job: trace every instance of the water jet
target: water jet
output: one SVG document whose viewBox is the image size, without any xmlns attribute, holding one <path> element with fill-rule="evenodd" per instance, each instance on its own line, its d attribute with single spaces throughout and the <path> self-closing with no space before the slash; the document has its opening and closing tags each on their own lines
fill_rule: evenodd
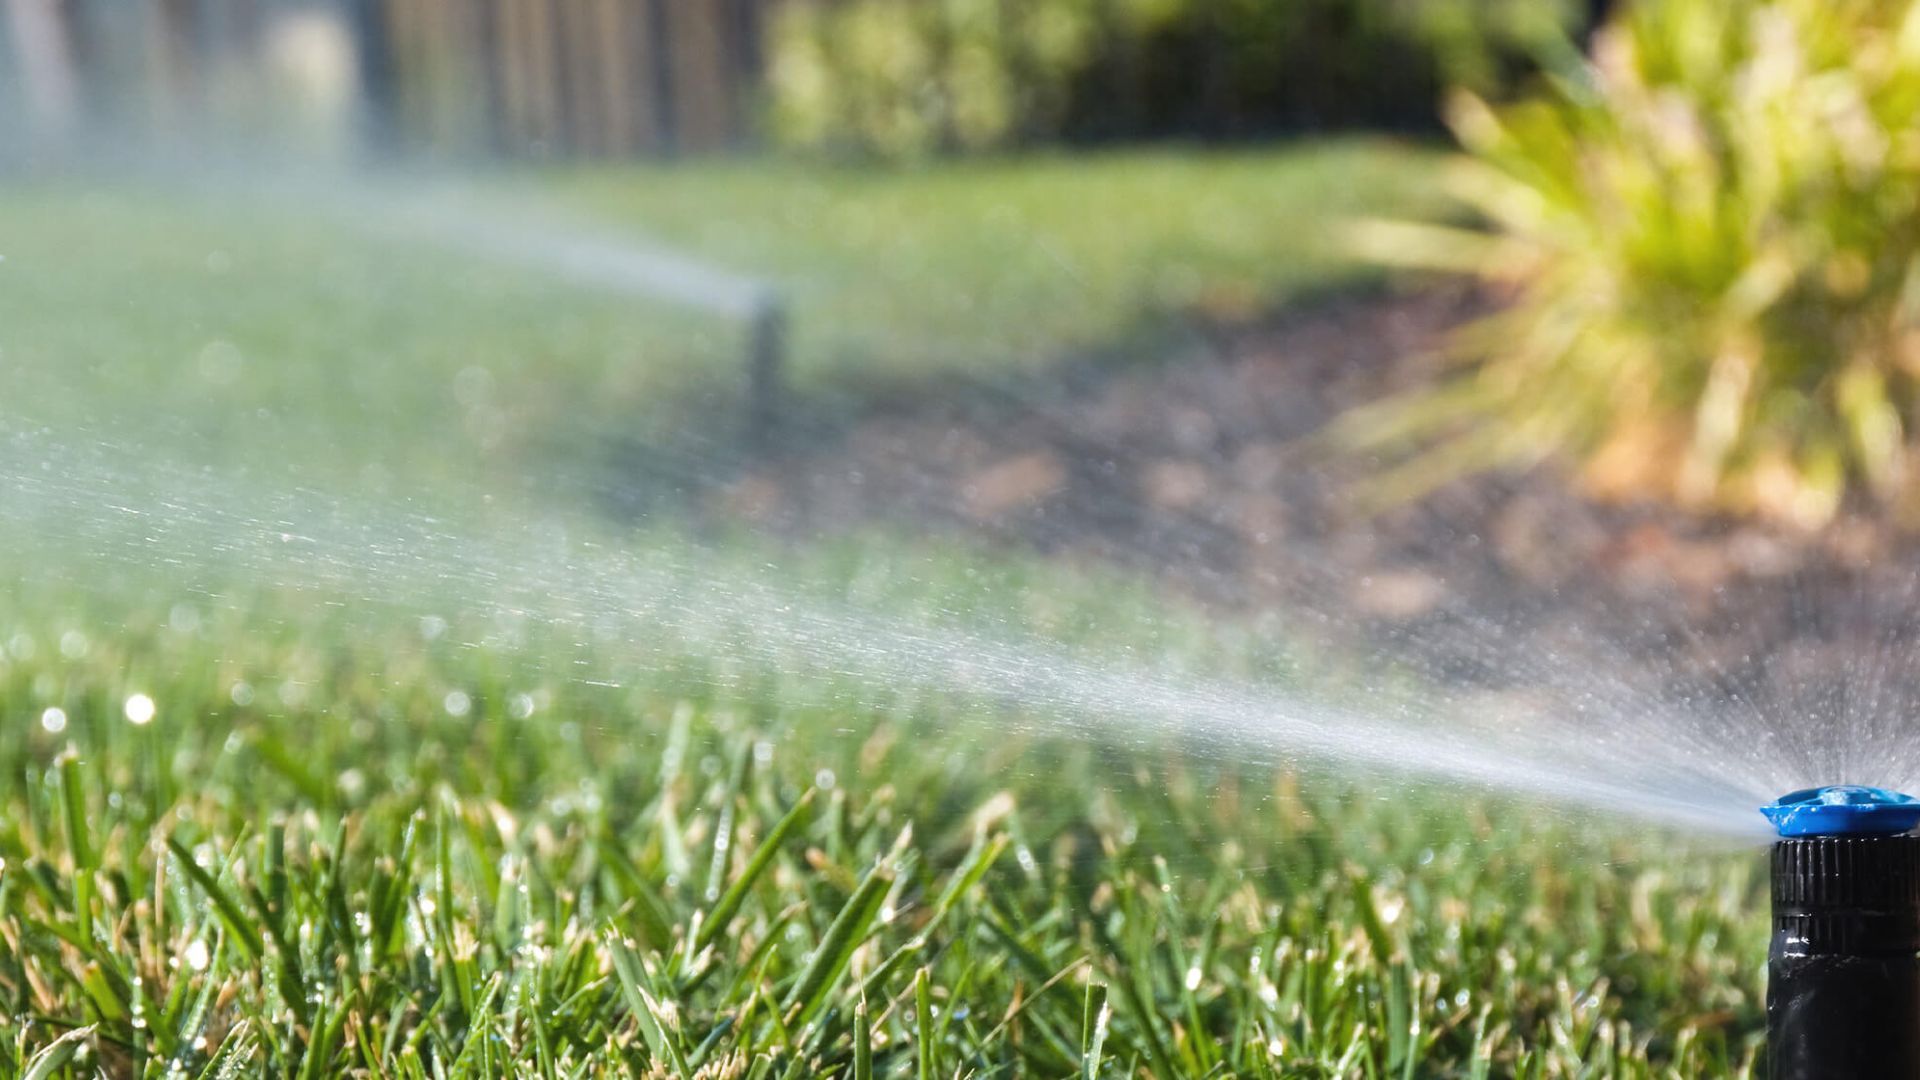
<svg viewBox="0 0 1920 1080">
<path fill-rule="evenodd" d="M 1781 835 L 1771 853 L 1772 932 L 1767 997 L 1769 1055 L 1773 1080 L 1856 1080 L 1864 1077 L 1920 1077 L 1920 835 L 1920 801 L 1901 793 L 1870 787 L 1834 786 L 1793 792 L 1760 809 Z"/>
</svg>

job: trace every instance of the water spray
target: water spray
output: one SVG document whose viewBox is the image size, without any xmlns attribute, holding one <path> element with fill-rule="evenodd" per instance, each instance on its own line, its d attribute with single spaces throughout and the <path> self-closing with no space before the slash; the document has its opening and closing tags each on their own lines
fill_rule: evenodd
<svg viewBox="0 0 1920 1080">
<path fill-rule="evenodd" d="M 1920 1077 L 1920 835 L 1920 800 L 1900 793 L 1870 787 L 1838 786 L 1796 791 L 1760 809 L 1782 837 L 1771 850 L 1772 924 L 1767 1001 L 1772 1080 L 1862 1080 L 1873 1077 Z"/>
</svg>

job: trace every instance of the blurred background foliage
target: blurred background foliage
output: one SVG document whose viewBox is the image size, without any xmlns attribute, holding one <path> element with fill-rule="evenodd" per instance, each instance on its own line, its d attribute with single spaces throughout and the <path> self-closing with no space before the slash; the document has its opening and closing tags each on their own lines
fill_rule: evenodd
<svg viewBox="0 0 1920 1080">
<path fill-rule="evenodd" d="M 1434 125 L 1442 86 L 1456 84 L 1498 94 L 1513 86 L 1542 53 L 1565 52 L 1591 6 L 1567 0 L 1196 0 L 845 0 L 788 4 L 775 11 L 770 31 L 769 124 L 775 141 L 786 148 L 896 158 L 1058 141 L 1079 142 L 1180 135 L 1224 138 L 1355 127 L 1418 129 Z"/>
<path fill-rule="evenodd" d="M 1473 273 L 1494 287 L 1498 313 L 1456 338 L 1463 377 L 1354 417 L 1347 430 L 1358 442 L 1406 451 L 1390 486 L 1417 491 L 1475 469 L 1571 451 L 1594 489 L 1612 495 L 1657 495 L 1816 526 L 1833 518 L 1853 492 L 1910 509 L 1920 303 L 1920 4 L 1861 0 L 1663 0 L 1633 4 L 1595 40 L 1591 62 L 1532 98 L 1504 108 L 1463 92 L 1451 107 L 1451 124 L 1467 151 L 1448 172 L 1453 189 L 1492 230 L 1387 224 L 1362 227 L 1359 240 L 1371 253 L 1392 261 Z"/>
<path fill-rule="evenodd" d="M 863 360 L 929 352 L 900 344 L 913 336 L 962 353 L 986 338 L 1041 359 L 1094 335 L 1024 332 L 1056 317 L 1114 331 L 1135 299 L 1193 301 L 1191 252 L 1230 248 L 1242 272 L 1227 293 L 1273 290 L 1269 268 L 1307 265 L 1290 240 L 1355 209 L 1329 192 L 1450 187 L 1472 220 L 1458 228 L 1369 225 L 1360 246 L 1387 261 L 1463 272 L 1487 283 L 1495 316 L 1456 339 L 1461 379 L 1359 415 L 1346 428 L 1354 443 L 1390 450 L 1389 492 L 1416 492 L 1480 468 L 1574 455 L 1594 490 L 1821 524 L 1854 494 L 1905 509 L 1910 485 L 1920 279 L 1912 267 L 1920 206 L 1920 25 L 1908 0 L 1168 0 L 504 0 L 232 1 L 250 18 L 209 21 L 210 6 L 31 0 L 60 56 L 39 55 L 11 22 L 0 61 L 0 104 L 45 106 L 30 122 L 0 119 L 0 170 L 82 156 L 84 132 L 121 154 L 120 132 L 187 129 L 232 97 L 272 114 L 257 68 L 299 85 L 328 146 L 350 160 L 739 158 L 680 170 L 684 188 L 730 197 L 725 211 L 678 199 L 672 173 L 613 174 L 602 185 L 645 194 L 589 198 L 695 253 L 777 276 L 820 272 L 819 247 L 735 227 L 748 206 L 782 206 L 777 220 L 807 223 L 893 214 L 861 176 L 913 188 L 892 226 L 907 288 L 875 286 L 873 245 L 846 252 L 848 305 L 875 313 L 910 295 L 884 336 L 840 349 Z M 1016 151 L 1159 139 L 1218 141 L 1359 127 L 1437 133 L 1443 112 L 1466 152 L 1442 176 L 1423 155 L 1347 154 L 1267 180 L 1264 165 L 1161 169 L 1172 148 L 1100 171 L 1109 196 L 1092 197 L 1088 158 L 1022 158 Z M 1058 256 L 1033 244 L 1047 218 L 1089 242 L 1044 306 L 1004 269 L 1016 258 L 1049 268 Z M 1204 242 L 1170 255 L 1151 239 L 1106 250 L 1113 222 L 1128 214 L 1142 236 L 1176 226 Z M 1002 156 L 988 165 L 895 171 L 885 165 L 969 153 Z M 1021 318 L 984 319 L 972 301 L 995 289 L 1015 298 Z M 1091 265 L 1116 267 L 1092 301 L 1072 291 Z M 931 223 L 913 252 L 896 235 L 906 218 Z M 984 244 L 983 217 L 1020 219 Z M 917 282 L 965 278 L 979 288 L 928 290 Z M 859 235 L 849 227 L 822 230 L 830 246 Z M 1375 213 L 1419 214 L 1425 197 Z M 1048 191 L 1030 195 L 1021 176 L 1044 177 Z M 816 161 L 769 164 L 779 150 Z"/>
<path fill-rule="evenodd" d="M 22 17 L 0 22 L 0 129 L 41 155 L 69 151 L 75 135 L 88 131 L 137 142 L 188 137 L 330 155 L 423 156 L 445 160 L 670 157 L 772 146 L 882 159 L 1043 144 L 1159 138 L 1239 138 L 1362 127 L 1437 132 L 1442 89 L 1453 84 L 1497 94 L 1523 82 L 1543 54 L 1567 56 L 1608 0 L 217 0 L 130 4 L 107 0 L 7 0 Z M 0 164 L 22 151 L 0 142 Z"/>
</svg>

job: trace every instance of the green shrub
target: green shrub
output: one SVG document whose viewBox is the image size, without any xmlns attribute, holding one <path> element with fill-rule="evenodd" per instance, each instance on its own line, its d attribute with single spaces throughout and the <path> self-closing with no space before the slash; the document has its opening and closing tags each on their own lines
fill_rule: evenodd
<svg viewBox="0 0 1920 1080">
<path fill-rule="evenodd" d="M 1501 83 L 1521 56 L 1563 37 L 1577 6 L 1569 0 L 844 0 L 835 3 L 797 2 L 783 6 L 771 32 L 771 126 L 776 140 L 789 147 L 901 158 L 1043 140 L 1189 134 L 1213 135 L 1365 124 L 1420 124 L 1434 116 L 1439 85 L 1453 81 L 1484 88 Z"/>
<path fill-rule="evenodd" d="M 1596 38 L 1592 63 L 1539 98 L 1499 110 L 1461 94 L 1450 120 L 1469 153 L 1450 172 L 1458 193 L 1493 225 L 1492 232 L 1399 225 L 1364 226 L 1360 239 L 1377 255 L 1473 273 L 1492 285 L 1502 307 L 1455 342 L 1467 370 L 1438 389 L 1353 416 L 1343 430 L 1362 443 L 1404 450 L 1391 477 L 1399 488 L 1425 487 L 1477 468 L 1572 453 L 1596 490 L 1617 496 L 1648 494 L 1817 525 L 1832 518 L 1851 490 L 1908 503 L 1920 344 L 1920 3 L 1879 0 L 1642 0 Z"/>
</svg>

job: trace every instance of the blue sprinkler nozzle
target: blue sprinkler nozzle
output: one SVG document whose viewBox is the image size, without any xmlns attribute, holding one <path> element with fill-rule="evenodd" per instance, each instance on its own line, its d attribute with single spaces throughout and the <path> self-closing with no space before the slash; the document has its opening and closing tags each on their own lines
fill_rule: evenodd
<svg viewBox="0 0 1920 1080">
<path fill-rule="evenodd" d="M 1761 809 L 1782 836 L 1771 849 L 1771 900 L 1773 931 L 1769 949 L 1767 997 L 1770 1080 L 1848 1080 L 1920 1076 L 1920 834 L 1920 801 L 1901 793 L 1859 786 L 1832 786 L 1790 793 Z"/>
<path fill-rule="evenodd" d="M 1822 836 L 1893 836 L 1910 832 L 1920 825 L 1920 801 L 1909 795 L 1884 789 L 1850 785 L 1835 785 L 1792 792 L 1760 808 L 1760 812 L 1772 823 L 1780 836 L 1787 838 Z"/>
</svg>

